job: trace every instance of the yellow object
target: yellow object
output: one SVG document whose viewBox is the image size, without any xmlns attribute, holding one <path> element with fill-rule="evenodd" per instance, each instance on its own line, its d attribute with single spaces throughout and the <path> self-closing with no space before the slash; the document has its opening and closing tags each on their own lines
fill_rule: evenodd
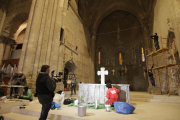
<svg viewBox="0 0 180 120">
<path fill-rule="evenodd" d="M 123 54 L 119 53 L 119 64 L 122 65 L 122 55 Z"/>
<path fill-rule="evenodd" d="M 100 64 L 100 51 L 98 54 L 98 64 Z"/>
</svg>

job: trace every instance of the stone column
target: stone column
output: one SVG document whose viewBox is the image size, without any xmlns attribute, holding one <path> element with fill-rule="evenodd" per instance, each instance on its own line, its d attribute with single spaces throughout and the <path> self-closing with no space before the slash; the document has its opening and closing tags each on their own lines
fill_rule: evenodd
<svg viewBox="0 0 180 120">
<path fill-rule="evenodd" d="M 53 36 L 54 32 L 58 32 L 56 31 L 54 31 L 55 25 L 56 14 L 54 13 L 56 13 L 57 5 L 57 0 L 53 0 L 54 3 L 53 8 L 52 15 L 51 20 L 52 18 L 51 23 L 51 25 L 49 33 L 49 36 L 47 49 L 46 60 L 46 64 L 50 65 L 48 64 L 50 64 L 51 68 L 50 67 L 51 71 L 53 69 L 54 70 L 54 68 L 52 68 L 51 64 L 50 63 L 50 59 L 53 60 L 51 59 L 55 58 L 53 56 L 55 56 L 55 53 L 52 53 L 51 50 L 56 46 L 52 46 L 55 45 L 53 43 L 54 41 Z M 58 33 L 60 30 L 59 28 L 59 30 Z M 53 58 L 51 58 L 52 56 L 53 57 Z"/>
<path fill-rule="evenodd" d="M 52 32 L 51 25 L 52 27 L 52 15 L 54 4 L 54 0 L 53 1 L 49 1 L 48 4 L 47 10 L 48 9 L 46 14 L 47 14 L 46 16 L 45 25 L 43 37 L 41 52 L 40 54 L 39 67 L 40 68 L 41 66 L 46 64 L 47 54 L 47 49 L 50 44 L 50 32 Z"/>
<path fill-rule="evenodd" d="M 18 70 L 21 71 L 23 70 L 24 62 L 27 49 L 29 35 L 31 30 L 31 26 L 34 13 L 34 10 L 36 3 L 37 0 L 32 0 L 31 8 L 30 11 L 28 21 L 26 30 L 23 42 L 23 47 L 21 53 L 21 55 L 19 63 Z"/>
<path fill-rule="evenodd" d="M 92 37 L 92 45 L 91 50 L 92 48 L 91 53 L 92 51 L 91 58 L 92 72 L 92 83 L 95 83 L 95 73 L 96 73 L 95 69 L 95 45 L 96 37 L 94 34 Z M 95 71 L 95 72 L 94 72 L 94 71 Z"/>
<path fill-rule="evenodd" d="M 65 12 L 63 8 L 64 5 L 66 8 L 66 2 L 68 3 L 68 1 L 64 2 L 66 1 L 61 0 L 63 1 L 59 1 L 58 4 L 58 6 L 61 6 L 57 8 L 56 13 L 57 11 L 58 15 L 56 15 L 56 19 L 55 23 L 56 25 L 54 29 L 54 32 L 52 45 L 50 61 L 50 65 L 53 70 L 55 70 L 55 72 L 57 75 L 59 71 L 60 73 L 59 68 L 63 69 L 65 69 L 61 67 L 63 67 L 63 65 L 61 62 L 59 65 L 59 58 L 63 58 L 64 53 L 63 55 L 63 53 L 59 53 L 60 48 L 61 49 L 64 49 L 64 46 L 61 46 L 60 43 L 60 32 L 63 22 L 63 17 L 64 19 L 63 12 Z"/>
<path fill-rule="evenodd" d="M 45 64 L 50 65 L 50 69 L 58 71 L 57 70 L 59 54 L 60 40 L 60 31 L 62 23 L 62 17 L 63 19 L 62 13 L 62 9 L 64 4 L 64 0 L 33 0 L 28 21 L 28 24 L 27 29 L 25 35 L 22 52 L 19 65 L 19 71 L 22 70 L 24 74 L 29 74 L 33 80 L 33 82 L 36 78 L 38 71 L 41 67 L 41 66 Z"/>
<path fill-rule="evenodd" d="M 45 2 L 45 4 L 43 10 L 44 11 L 42 16 L 42 20 L 40 29 L 39 38 L 38 40 L 36 53 L 34 65 L 33 69 L 32 73 L 33 72 L 32 76 L 32 80 L 34 83 L 37 77 L 38 72 L 41 72 L 39 71 L 38 71 L 42 65 L 40 62 L 40 58 L 42 50 L 43 49 L 44 51 L 44 44 L 42 44 L 44 39 L 43 40 L 45 33 L 45 29 L 46 27 L 44 26 L 48 25 L 46 23 L 48 15 L 47 15 L 49 7 L 51 10 L 52 8 L 52 7 L 51 3 L 47 0 Z M 50 16 L 49 20 L 51 18 Z M 49 5 L 50 7 L 47 6 Z M 50 9 L 49 11 L 51 11 Z"/>
<path fill-rule="evenodd" d="M 3 27 L 6 16 L 6 10 L 5 12 L 4 10 L 3 15 L 0 26 L 0 34 L 1 34 Z"/>
<path fill-rule="evenodd" d="M 66 35 L 66 31 L 64 29 L 64 36 L 62 37 L 64 37 L 59 46 L 58 57 L 58 62 L 57 60 L 58 63 L 57 68 L 57 72 L 63 72 L 64 70 L 64 61 L 63 63 L 64 59 L 64 52 L 65 46 L 64 45 L 66 38 L 65 39 Z M 62 0 L 60 4 L 62 10 L 60 14 L 60 16 L 62 16 L 60 21 L 62 21 L 62 26 L 63 24 L 63 23 L 65 16 L 67 8 L 68 1 L 64 0 Z"/>
<path fill-rule="evenodd" d="M 25 46 L 23 46 L 20 62 L 19 70 L 22 69 L 23 73 L 32 75 L 32 73 L 34 65 L 38 42 L 41 28 L 42 20 L 42 16 L 44 11 L 43 10 L 45 3 L 46 0 L 33 0 L 32 3 L 30 14 L 30 20 L 28 20 L 27 33 L 25 34 L 25 38 L 24 40 Z"/>
<path fill-rule="evenodd" d="M 2 43 L 0 43 L 0 66 L 2 63 L 4 52 L 4 44 Z"/>
<path fill-rule="evenodd" d="M 0 66 L 2 63 L 4 53 L 4 49 L 5 47 L 3 46 L 6 46 L 2 43 L 0 43 Z M 4 10 L 3 15 L 0 26 L 0 36 L 3 28 L 3 27 L 6 16 L 6 10 L 5 12 Z"/>
<path fill-rule="evenodd" d="M 10 59 L 11 47 L 8 43 L 5 47 L 4 52 L 3 60 L 7 60 Z"/>
</svg>

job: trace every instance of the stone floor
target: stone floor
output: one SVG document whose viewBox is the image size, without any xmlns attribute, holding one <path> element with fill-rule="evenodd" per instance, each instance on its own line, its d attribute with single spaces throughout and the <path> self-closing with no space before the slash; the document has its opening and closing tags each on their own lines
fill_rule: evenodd
<svg viewBox="0 0 180 120">
<path fill-rule="evenodd" d="M 91 109 L 87 109 L 86 114 L 86 116 L 82 117 L 78 117 L 78 108 L 76 107 L 69 107 L 66 105 L 62 105 L 61 109 L 57 110 L 50 110 L 48 119 L 51 120 L 76 120 L 80 119 L 95 120 L 107 120 L 111 119 L 112 120 L 120 120 L 118 119 L 125 120 L 180 120 L 180 104 L 176 103 L 153 103 L 149 101 L 145 102 L 144 102 L 139 99 L 140 100 L 136 101 L 131 101 L 131 106 L 132 104 L 136 108 L 133 114 L 125 115 L 116 113 L 114 110 L 109 111 L 111 112 L 106 112 L 105 109 L 95 110 Z M 13 107 L 12 109 L 12 113 L 4 114 L 2 115 L 8 120 L 13 120 L 11 119 L 20 120 L 38 120 L 39 115 L 41 110 L 41 106 L 38 102 L 34 101 L 29 104 L 23 111 L 23 109 L 19 109 L 19 107 Z M 140 96 L 145 95 L 144 97 L 151 99 L 155 96 L 159 99 L 165 99 L 169 96 L 163 95 L 150 95 L 149 93 L 143 92 L 131 92 L 130 94 L 135 97 L 136 96 L 139 98 Z M 171 100 L 175 99 L 179 101 L 178 96 L 171 96 L 167 99 Z"/>
</svg>

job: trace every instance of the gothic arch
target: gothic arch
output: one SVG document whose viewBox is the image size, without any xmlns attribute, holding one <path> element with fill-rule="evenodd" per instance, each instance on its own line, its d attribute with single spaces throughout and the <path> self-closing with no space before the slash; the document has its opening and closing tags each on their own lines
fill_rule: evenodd
<svg viewBox="0 0 180 120">
<path fill-rule="evenodd" d="M 24 13 L 19 13 L 17 14 L 9 21 L 8 26 L 9 26 L 7 30 L 5 31 L 9 31 L 9 36 L 10 38 L 14 38 L 14 35 L 20 26 L 21 25 L 28 19 L 28 14 Z"/>
<path fill-rule="evenodd" d="M 94 22 L 93 27 L 93 34 L 96 34 L 100 24 L 102 21 L 103 20 L 109 15 L 115 11 L 120 10 L 128 12 L 136 16 L 136 17 L 139 21 L 142 26 L 143 22 L 142 20 L 143 16 L 140 10 L 135 10 L 134 11 L 133 6 L 125 4 L 113 4 L 115 5 L 108 7 L 110 8 L 106 8 L 103 12 L 101 16 L 97 16 L 97 17 Z"/>
<path fill-rule="evenodd" d="M 68 61 L 67 61 L 65 65 L 65 68 L 68 69 L 69 74 L 76 74 L 77 67 L 76 66 L 72 59 Z"/>
</svg>

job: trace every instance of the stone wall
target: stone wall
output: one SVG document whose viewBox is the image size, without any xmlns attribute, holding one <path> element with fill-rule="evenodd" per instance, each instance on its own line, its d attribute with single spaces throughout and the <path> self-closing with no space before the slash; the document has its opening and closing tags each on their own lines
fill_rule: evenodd
<svg viewBox="0 0 180 120">
<path fill-rule="evenodd" d="M 50 71 L 55 70 L 55 74 L 57 74 L 64 71 L 65 63 L 72 58 L 74 62 L 77 67 L 77 76 L 78 82 L 92 83 L 94 82 L 93 69 L 93 59 L 91 59 L 92 54 L 90 55 L 91 51 L 90 46 L 90 38 L 87 34 L 83 24 L 77 12 L 73 9 L 74 3 L 72 7 L 67 0 L 46 0 L 48 1 L 40 0 L 36 0 L 32 2 L 31 9 L 29 15 L 28 23 L 25 34 L 24 38 L 23 47 L 21 54 L 19 66 L 19 70 L 26 74 L 27 78 L 27 82 L 32 85 L 32 89 L 35 90 L 35 82 L 39 71 L 42 65 L 46 64 L 50 66 Z M 60 34 L 63 27 L 64 31 L 64 34 L 61 41 Z"/>
<path fill-rule="evenodd" d="M 96 42 L 96 71 L 101 69 L 99 68 L 101 67 L 105 67 L 105 69 L 109 71 L 109 73 L 105 78 L 105 82 L 107 83 L 109 82 L 115 84 L 130 84 L 130 89 L 136 91 L 145 91 L 147 87 L 148 84 L 146 79 L 144 78 L 143 74 L 144 72 L 143 67 L 146 63 L 142 61 L 141 48 L 144 47 L 144 39 L 143 30 L 141 27 L 137 28 L 136 27 L 141 25 L 140 21 L 139 21 L 135 15 L 126 11 L 118 10 L 116 10 L 110 14 L 104 19 L 103 20 L 99 26 L 98 31 L 96 37 L 97 37 Z M 100 76 L 96 75 L 96 83 L 100 83 Z M 122 64 L 119 63 L 119 53 L 121 53 L 122 59 Z M 101 52 L 100 59 L 100 65 L 98 62 L 98 52 Z M 114 75 L 112 71 L 112 70 L 115 70 Z"/>
<path fill-rule="evenodd" d="M 176 46 L 176 49 L 179 53 L 180 51 L 180 34 L 179 36 L 180 30 L 180 0 L 157 0 L 155 5 L 154 12 L 154 20 L 153 29 L 153 33 L 158 33 L 159 38 L 160 48 L 165 47 L 167 47 L 167 39 L 162 39 L 162 42 L 161 41 L 161 37 L 164 38 L 168 38 L 168 37 L 169 32 L 171 32 L 175 35 L 175 47 L 174 46 L 174 44 L 171 45 L 173 45 L 172 50 L 173 51 L 172 53 L 175 53 L 175 49 Z M 169 83 L 171 89 L 170 92 L 175 93 L 177 92 L 177 88 L 175 89 L 171 88 L 174 87 L 178 87 L 177 86 L 175 82 L 171 82 L 173 78 L 172 72 L 173 66 L 171 69 L 171 67 L 166 70 L 168 70 L 168 74 L 172 74 L 168 77 L 170 78 L 165 80 L 170 82 Z M 163 65 L 169 62 L 166 60 L 161 59 L 159 62 L 159 64 Z M 163 75 L 161 73 L 160 76 L 156 78 L 156 80 L 159 80 L 159 77 L 162 78 L 163 78 Z M 168 57 L 171 55 L 167 55 L 166 53 L 166 57 Z M 160 56 L 159 54 L 158 58 L 162 58 Z M 164 43 L 162 44 L 160 43 Z M 170 53 L 172 52 L 168 52 Z M 157 74 L 157 71 L 156 72 Z"/>
<path fill-rule="evenodd" d="M 77 67 L 77 73 L 76 71 L 78 83 L 79 82 L 90 83 L 94 83 L 94 73 L 92 70 L 92 69 L 94 65 L 92 61 L 94 61 L 93 60 L 90 55 L 91 51 L 90 46 L 90 35 L 87 35 L 85 31 L 85 29 L 86 29 L 81 20 L 81 19 L 77 13 L 74 9 L 73 6 L 69 6 L 69 7 L 66 13 L 63 24 L 63 27 L 65 31 L 64 41 L 66 46 L 70 48 L 72 50 L 65 48 L 64 52 L 65 56 L 65 62 L 69 61 L 71 58 L 72 57 L 74 62 Z"/>
<path fill-rule="evenodd" d="M 0 10 L 0 23 L 1 23 L 3 15 L 3 12 L 1 8 Z"/>
<path fill-rule="evenodd" d="M 157 32 L 160 37 L 167 38 L 168 36 L 168 31 L 173 31 L 175 34 L 175 40 L 176 46 L 178 49 L 179 52 L 180 50 L 180 38 L 179 34 L 180 30 L 180 13 L 179 15 L 180 9 L 180 0 L 157 0 L 154 10 L 154 19 L 153 32 Z M 165 40 L 164 42 L 166 42 Z"/>
</svg>

